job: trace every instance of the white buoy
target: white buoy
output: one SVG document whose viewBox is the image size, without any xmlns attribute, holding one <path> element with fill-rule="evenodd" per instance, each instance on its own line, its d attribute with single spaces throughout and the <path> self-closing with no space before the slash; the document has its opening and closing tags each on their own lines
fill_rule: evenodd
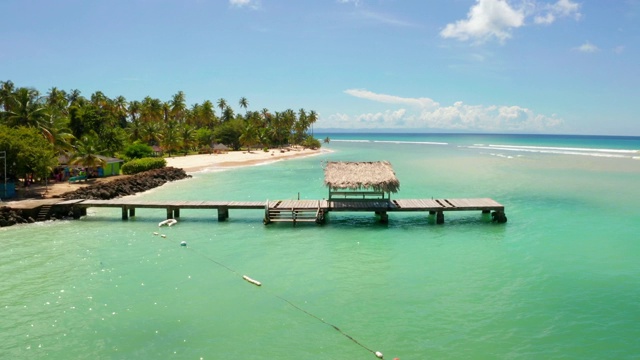
<svg viewBox="0 0 640 360">
<path fill-rule="evenodd" d="M 166 235 L 164 234 L 159 235 L 163 238 L 166 238 Z"/>
<path fill-rule="evenodd" d="M 187 246 L 187 242 L 186 241 L 182 241 L 180 244 L 180 246 L 185 246 L 186 247 Z"/>
<path fill-rule="evenodd" d="M 153 236 L 154 235 L 156 236 L 160 234 L 157 232 L 153 232 Z"/>
<path fill-rule="evenodd" d="M 243 279 L 257 286 L 261 286 L 261 282 L 260 282 L 245 275 L 244 274 Z"/>
<path fill-rule="evenodd" d="M 383 359 L 383 353 L 379 352 L 381 351 L 376 351 L 375 353 L 376 357 L 377 357 L 381 359 Z"/>
</svg>

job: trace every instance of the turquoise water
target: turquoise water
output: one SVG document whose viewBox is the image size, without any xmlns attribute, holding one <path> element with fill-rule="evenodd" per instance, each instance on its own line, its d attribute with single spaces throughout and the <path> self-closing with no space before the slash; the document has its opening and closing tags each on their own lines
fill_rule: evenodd
<svg viewBox="0 0 640 360">
<path fill-rule="evenodd" d="M 90 209 L 87 217 L 77 221 L 48 222 L 0 229 L 0 357 L 31 359 L 376 359 L 372 351 L 381 351 L 387 359 L 529 359 L 552 358 L 587 359 L 632 359 L 640 355 L 640 244 L 639 240 L 640 158 L 640 138 L 467 135 L 331 134 L 330 153 L 260 166 L 196 173 L 192 179 L 178 181 L 136 196 L 143 199 L 227 200 L 321 199 L 328 193 L 322 185 L 324 160 L 390 160 L 402 185 L 396 198 L 490 197 L 505 205 L 509 223 L 496 225 L 478 213 L 447 213 L 445 225 L 436 225 L 424 213 L 389 214 L 389 225 L 378 224 L 372 214 L 331 213 L 328 225 L 262 225 L 261 211 L 232 211 L 228 222 L 218 223 L 216 211 L 182 210 L 179 224 L 161 230 L 167 238 L 152 235 L 165 210 L 137 209 L 135 218 L 122 222 L 116 209 Z M 259 288 L 241 280 L 245 274 L 264 283 Z"/>
</svg>

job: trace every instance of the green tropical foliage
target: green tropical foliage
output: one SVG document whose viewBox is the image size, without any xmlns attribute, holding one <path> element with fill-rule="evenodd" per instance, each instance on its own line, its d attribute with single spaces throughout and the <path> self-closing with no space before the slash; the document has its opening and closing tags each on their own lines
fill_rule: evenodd
<svg viewBox="0 0 640 360">
<path fill-rule="evenodd" d="M 26 179 L 29 174 L 42 178 L 46 176 L 52 167 L 57 164 L 57 158 L 52 145 L 42 135 L 37 129 L 22 126 L 13 128 L 8 126 L 0 125 L 0 149 L 6 152 L 6 156 L 7 178 L 11 180 Z"/>
<path fill-rule="evenodd" d="M 122 170 L 123 174 L 130 175 L 145 171 L 155 169 L 162 168 L 166 166 L 166 160 L 163 158 L 143 158 L 132 160 L 126 163 L 122 166 Z"/>
<path fill-rule="evenodd" d="M 125 154 L 126 159 L 138 159 L 142 158 L 151 157 L 153 153 L 152 147 L 143 143 L 137 142 L 127 146 L 124 151 L 124 156 Z"/>
<path fill-rule="evenodd" d="M 104 166 L 106 162 L 103 157 L 99 157 L 104 152 L 100 150 L 100 147 L 96 137 L 85 136 L 81 139 L 76 140 L 71 158 L 69 159 L 69 163 L 75 165 L 80 165 L 84 167 L 91 167 Z"/>
<path fill-rule="evenodd" d="M 250 111 L 248 98 L 241 97 L 237 103 L 244 114 L 235 111 L 223 97 L 215 101 L 208 100 L 188 106 L 185 93 L 179 90 L 167 102 L 148 96 L 140 100 L 128 100 L 122 96 L 110 97 L 100 91 L 96 91 L 87 98 L 77 89 L 65 91 L 53 86 L 44 95 L 34 88 L 16 86 L 12 81 L 0 81 L 0 124 L 7 129 L 20 129 L 39 134 L 44 143 L 36 146 L 47 146 L 44 163 L 49 163 L 48 156 L 65 155 L 88 166 L 99 161 L 95 160 L 97 155 L 135 157 L 141 156 L 141 146 L 161 146 L 164 153 L 171 155 L 178 152 L 209 151 L 215 143 L 222 143 L 236 150 L 241 149 L 279 147 L 288 145 L 317 146 L 308 139 L 318 116 L 315 111 L 285 109 L 281 111 L 274 111 L 264 108 L 259 111 Z M 16 167 L 21 172 L 37 169 L 43 171 L 33 160 L 26 159 Z M 12 174 L 19 175 L 14 169 Z"/>
</svg>

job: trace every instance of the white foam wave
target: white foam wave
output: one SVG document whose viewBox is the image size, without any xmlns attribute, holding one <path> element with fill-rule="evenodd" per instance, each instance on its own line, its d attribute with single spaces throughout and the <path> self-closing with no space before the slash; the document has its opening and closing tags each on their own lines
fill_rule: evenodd
<svg viewBox="0 0 640 360">
<path fill-rule="evenodd" d="M 551 154 L 574 155 L 613 158 L 632 158 L 631 156 L 623 154 L 637 153 L 636 151 L 626 150 L 617 150 L 611 149 L 611 152 L 607 152 L 606 149 L 591 149 L 569 148 L 538 147 L 528 146 L 510 146 L 491 145 L 487 146 L 469 146 L 469 148 L 491 150 L 498 150 L 519 152 L 540 153 Z"/>
<path fill-rule="evenodd" d="M 369 140 L 359 140 L 341 139 L 332 139 L 329 141 L 334 142 L 352 142 L 361 143 L 365 143 L 372 142 Z"/>
<path fill-rule="evenodd" d="M 448 143 L 442 142 L 429 142 L 409 141 L 400 141 L 380 140 L 376 140 L 375 143 L 383 143 L 404 144 L 408 144 L 429 145 L 448 145 Z"/>
<path fill-rule="evenodd" d="M 510 145 L 498 145 L 490 144 L 489 147 L 507 148 L 522 149 L 545 150 L 575 151 L 582 152 L 593 152 L 616 153 L 638 153 L 638 150 L 618 149 L 611 149 L 589 148 L 584 148 L 562 147 L 552 147 L 532 146 Z"/>
</svg>

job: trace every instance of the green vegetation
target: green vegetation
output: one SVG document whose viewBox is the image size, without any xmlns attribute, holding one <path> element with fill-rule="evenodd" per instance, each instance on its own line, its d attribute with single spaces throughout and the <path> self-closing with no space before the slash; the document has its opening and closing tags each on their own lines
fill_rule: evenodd
<svg viewBox="0 0 640 360">
<path fill-rule="evenodd" d="M 152 147 L 142 143 L 137 142 L 127 146 L 124 151 L 124 155 L 126 160 L 135 159 L 140 159 L 142 158 L 151 157 L 153 153 Z"/>
<path fill-rule="evenodd" d="M 166 165 L 166 160 L 163 158 L 142 158 L 132 160 L 126 163 L 122 167 L 122 173 L 128 175 L 136 174 L 141 172 L 165 167 Z"/>
<path fill-rule="evenodd" d="M 38 129 L 25 127 L 11 128 L 0 124 L 0 149 L 6 149 L 6 162 L 8 178 L 14 180 L 19 178 L 23 179 L 27 179 L 29 174 L 35 177 L 43 178 L 47 176 L 58 160 L 52 146 L 42 135 Z M 0 167 L 0 171 L 4 170 L 4 163 Z"/>
<path fill-rule="evenodd" d="M 237 102 L 244 114 L 234 111 L 226 100 L 220 97 L 215 103 L 209 100 L 187 107 L 185 94 L 180 90 L 166 102 L 148 96 L 141 100 L 128 101 L 122 95 L 111 99 L 99 90 L 85 99 L 78 90 L 64 91 L 52 86 L 44 95 L 38 90 L 27 87 L 16 87 L 12 81 L 0 81 L 0 125 L 4 126 L 1 137 L 5 142 L 0 142 L 0 151 L 7 151 L 8 177 L 12 179 L 25 178 L 27 174 L 43 177 L 48 175 L 48 168 L 57 165 L 57 155 L 65 155 L 71 163 L 89 167 L 102 164 L 98 155 L 133 159 L 151 156 L 150 147 L 159 146 L 165 155 L 212 152 L 212 146 L 218 142 L 236 150 L 243 148 L 250 150 L 295 145 L 318 148 L 321 144 L 307 133 L 319 116 L 313 111 L 287 109 L 283 111 L 272 112 L 265 108 L 259 111 L 248 110 L 249 102 L 244 96 Z M 10 131 L 28 135 L 29 139 L 22 137 L 17 140 L 7 140 Z M 28 155 L 19 155 L 27 142 L 35 149 Z M 34 134 L 40 135 L 38 141 L 30 138 Z M 14 141 L 25 142 L 16 145 Z"/>
</svg>

